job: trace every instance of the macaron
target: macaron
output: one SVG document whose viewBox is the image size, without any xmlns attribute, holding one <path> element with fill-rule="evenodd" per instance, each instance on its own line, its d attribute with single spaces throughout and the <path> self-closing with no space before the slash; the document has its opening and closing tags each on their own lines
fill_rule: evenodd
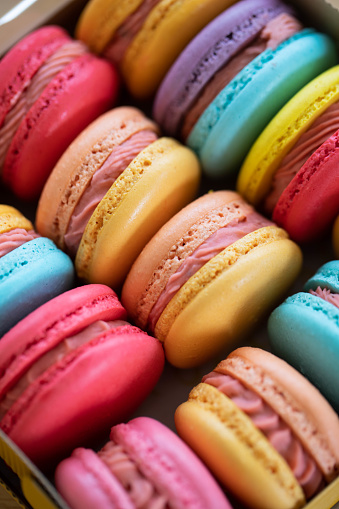
<svg viewBox="0 0 339 509">
<path fill-rule="evenodd" d="M 88 285 L 70 290 L 49 301 L 26 317 L 1 338 L 0 345 L 0 428 L 41 468 L 47 469 L 71 452 L 74 448 L 97 438 L 100 432 L 108 432 L 112 424 L 120 422 L 128 417 L 151 391 L 160 377 L 164 363 L 163 349 L 159 341 L 126 322 L 126 312 L 113 291 L 104 285 Z"/>
<path fill-rule="evenodd" d="M 175 412 L 175 423 L 179 434 L 200 457 L 222 483 L 250 508 L 265 509 L 296 509 L 304 506 L 306 502 L 314 497 L 330 483 L 326 491 L 327 501 L 314 498 L 314 507 L 330 508 L 337 499 L 338 490 L 339 444 L 339 422 L 337 414 L 314 386 L 289 364 L 270 353 L 257 348 L 243 347 L 234 351 L 210 373 L 203 377 L 202 382 L 191 391 L 187 401 L 180 405 Z"/>
<path fill-rule="evenodd" d="M 116 425 L 111 430 L 109 442 L 97 453 L 90 449 L 78 448 L 66 459 L 58 465 L 55 474 L 55 480 L 57 488 L 71 509 L 90 509 L 99 508 L 106 509 L 114 507 L 134 509 L 141 507 L 174 507 L 190 509 L 232 509 L 217 483 L 207 469 L 199 459 L 176 434 L 160 422 L 148 417 L 139 417 L 128 422 Z"/>
<path fill-rule="evenodd" d="M 50 172 L 63 152 L 74 138 L 94 119 L 112 106 L 116 99 L 118 88 L 118 77 L 117 72 L 112 64 L 91 54 L 83 43 L 71 39 L 64 30 L 56 26 L 46 26 L 33 32 L 20 41 L 5 55 L 0 64 L 0 73 L 3 77 L 0 87 L 0 134 L 1 138 L 0 157 L 0 169 L 3 180 L 19 198 L 30 200 L 37 198 Z"/>
<path fill-rule="evenodd" d="M 122 301 L 133 321 L 141 328 L 148 331 L 164 342 L 165 354 L 169 362 L 177 367 L 186 368 L 198 366 L 245 336 L 284 294 L 295 279 L 301 267 L 302 257 L 299 247 L 289 239 L 285 232 L 256 212 L 237 193 L 229 191 L 219 191 L 206 194 L 185 207 L 162 227 L 145 247 L 133 265 L 122 288 Z"/>
<path fill-rule="evenodd" d="M 40 197 L 36 218 L 37 230 L 55 241 L 57 245 L 66 250 L 74 257 L 77 274 L 86 281 L 93 283 L 103 283 L 117 289 L 121 286 L 134 260 L 148 241 L 165 222 L 196 196 L 200 179 L 200 166 L 197 158 L 192 151 L 171 138 L 158 138 L 158 127 L 136 108 L 121 106 L 101 116 L 79 135 L 65 152 L 53 170 Z"/>
<path fill-rule="evenodd" d="M 338 369 L 339 361 L 339 260 L 333 260 L 320 267 L 313 277 L 306 282 L 304 290 L 289 297 L 273 311 L 268 322 L 268 328 L 270 343 L 274 352 L 292 365 L 310 380 L 323 394 L 339 414 L 339 373 Z"/>
<path fill-rule="evenodd" d="M 255 142 L 244 162 L 238 177 L 237 189 L 248 201 L 272 216 L 273 220 L 289 232 L 290 236 L 299 243 L 312 241 L 328 231 L 339 213 L 339 182 L 337 169 L 339 161 L 339 66 L 334 66 L 313 80 L 301 90 L 281 109 Z"/>
<path fill-rule="evenodd" d="M 118 65 L 127 86 L 133 96 L 140 98 L 146 98 L 152 96 L 169 68 L 175 59 L 191 39 L 210 21 L 236 0 L 134 0 L 130 2 L 122 2 L 118 0 L 91 0 L 86 6 L 81 15 L 76 28 L 76 36 L 83 41 L 95 52 L 101 54 Z"/>
<path fill-rule="evenodd" d="M 35 232 L 32 223 L 15 208 L 7 205 L 0 205 L 0 337 L 25 316 L 45 302 L 72 287 L 74 276 L 74 269 L 71 259 L 57 247 L 50 239 L 41 237 Z"/>
<path fill-rule="evenodd" d="M 209 23 L 186 47 L 167 74 L 158 91 L 154 105 L 154 117 L 165 131 L 178 136 L 195 150 L 202 162 L 203 169 L 208 176 L 216 178 L 231 177 L 237 174 L 244 159 L 254 142 L 271 119 L 288 100 L 309 81 L 336 63 L 338 59 L 334 42 L 327 36 L 309 28 L 305 29 L 293 15 L 291 9 L 277 0 L 244 0 L 238 2 Z"/>
</svg>

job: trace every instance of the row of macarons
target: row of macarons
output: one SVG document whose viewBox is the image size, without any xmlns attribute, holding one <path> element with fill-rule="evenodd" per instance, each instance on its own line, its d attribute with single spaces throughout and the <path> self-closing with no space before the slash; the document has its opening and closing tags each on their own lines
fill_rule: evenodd
<svg viewBox="0 0 339 509">
<path fill-rule="evenodd" d="M 90 284 L 71 289 L 48 301 L 19 322 L 0 340 L 0 427 L 47 475 L 54 477 L 57 489 L 72 509 L 100 507 L 110 509 L 118 507 L 135 508 L 153 503 L 160 507 L 178 507 L 214 509 L 230 508 L 227 498 L 230 493 L 249 507 L 265 509 L 300 509 L 310 500 L 315 501 L 315 507 L 325 507 L 322 495 L 326 493 L 328 508 L 338 493 L 339 445 L 339 422 L 337 413 L 314 385 L 286 361 L 261 348 L 243 347 L 232 352 L 202 379 L 175 411 L 175 424 L 178 436 L 156 420 L 142 416 L 128 422 L 129 417 L 156 386 L 163 371 L 165 357 L 161 342 L 129 323 L 127 313 L 113 290 L 104 285 Z M 310 335 L 310 331 L 321 322 L 329 329 L 338 325 L 338 294 L 325 300 L 321 294 L 338 286 L 338 262 L 329 262 L 305 285 L 312 291 L 296 294 L 273 312 L 270 326 L 274 348 L 297 342 L 304 334 L 305 343 L 299 345 L 301 359 L 314 356 L 309 373 L 319 375 L 321 388 L 329 388 L 337 398 L 337 362 L 330 358 L 330 334 Z M 112 425 L 110 440 L 97 454 L 93 448 L 99 437 L 105 436 Z M 297 337 L 282 334 L 282 329 L 289 329 L 297 324 Z M 338 331 L 331 330 L 337 340 Z"/>
<path fill-rule="evenodd" d="M 1 61 L 1 73 L 6 77 L 1 94 L 4 99 L 1 106 L 2 144 L 1 164 L 4 180 L 21 198 L 35 198 L 39 196 L 45 180 L 58 159 L 72 140 L 86 125 L 116 102 L 118 85 L 117 66 L 122 74 L 124 82 L 135 96 L 152 95 L 162 82 L 154 101 L 153 117 L 165 134 L 179 138 L 198 154 L 203 169 L 208 176 L 225 176 L 239 172 L 238 190 L 252 203 L 269 213 L 299 240 L 307 240 L 338 214 L 334 191 L 329 195 L 328 189 L 337 186 L 333 168 L 337 165 L 338 121 L 338 56 L 335 42 L 325 35 L 308 28 L 303 29 L 291 8 L 276 0 L 240 0 L 230 7 L 231 1 L 173 2 L 168 7 L 165 1 L 143 2 L 137 1 L 127 5 L 103 0 L 91 0 L 87 5 L 78 23 L 76 34 L 83 41 L 73 40 L 59 27 L 45 27 L 30 35 L 16 45 Z M 295 216 L 304 208 L 305 201 L 309 201 L 308 223 L 294 231 Z M 326 199 L 327 205 L 323 220 L 314 220 L 315 212 Z M 142 78 L 147 81 L 146 92 L 135 89 L 130 80 L 143 89 Z M 90 54 L 85 43 L 92 50 L 107 58 L 103 59 Z M 319 197 L 314 198 L 314 186 L 320 188 Z M 169 37 L 175 28 L 182 36 Z M 148 73 L 145 68 L 148 64 L 153 71 Z"/>
</svg>

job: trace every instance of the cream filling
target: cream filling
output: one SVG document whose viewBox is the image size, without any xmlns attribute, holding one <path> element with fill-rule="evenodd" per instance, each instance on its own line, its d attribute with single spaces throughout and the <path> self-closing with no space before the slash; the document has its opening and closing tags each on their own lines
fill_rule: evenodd
<svg viewBox="0 0 339 509">
<path fill-rule="evenodd" d="M 229 375 L 221 374 L 213 371 L 204 377 L 202 381 L 215 387 L 229 398 L 244 412 L 249 416 L 253 423 L 265 436 L 277 451 L 286 461 L 304 492 L 306 499 L 310 498 L 324 487 L 325 481 L 320 470 L 315 462 L 311 457 L 304 449 L 301 443 L 288 426 L 274 410 L 257 394 L 252 390 L 246 387 L 238 380 Z"/>
<path fill-rule="evenodd" d="M 33 230 L 28 231 L 22 228 L 16 228 L 10 231 L 0 234 L 0 258 L 27 242 L 35 239 L 41 236 Z"/>
<path fill-rule="evenodd" d="M 10 390 L 6 394 L 0 403 L 0 421 L 4 417 L 7 412 L 15 402 L 33 382 L 52 366 L 62 361 L 64 357 L 81 346 L 87 343 L 105 331 L 119 327 L 127 324 L 127 322 L 121 320 L 109 321 L 105 322 L 100 320 L 93 323 L 78 333 L 65 339 L 52 349 L 43 355 L 30 367 Z"/>
</svg>

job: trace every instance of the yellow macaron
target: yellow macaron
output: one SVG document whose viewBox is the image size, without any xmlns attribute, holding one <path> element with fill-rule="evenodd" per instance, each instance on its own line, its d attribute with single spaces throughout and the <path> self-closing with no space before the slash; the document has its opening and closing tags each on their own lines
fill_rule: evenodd
<svg viewBox="0 0 339 509">
<path fill-rule="evenodd" d="M 243 164 L 238 177 L 237 189 L 242 196 L 252 204 L 257 205 L 261 202 L 269 191 L 275 173 L 283 159 L 297 142 L 300 137 L 327 108 L 339 100 L 339 66 L 334 66 L 313 80 L 302 89 L 284 106 L 267 126 L 253 145 Z"/>
<path fill-rule="evenodd" d="M 93 0 L 88 3 L 79 20 L 76 31 L 77 37 L 87 43 L 91 49 L 99 53 L 104 53 L 110 58 L 109 46 L 113 40 L 120 43 L 121 39 L 129 38 L 128 43 L 124 43 L 123 57 L 118 50 L 119 58 L 118 64 L 122 71 L 126 84 L 133 95 L 140 98 L 151 96 L 156 90 L 169 68 L 176 58 L 193 37 L 207 24 L 236 0 L 161 0 L 150 2 L 135 0 L 131 2 L 122 2 L 118 0 Z M 133 18 L 138 26 L 135 30 Z"/>
<path fill-rule="evenodd" d="M 295 509 L 304 507 L 305 503 L 320 492 L 326 484 L 332 483 L 328 500 L 333 501 L 338 484 L 339 445 L 339 421 L 336 413 L 315 387 L 290 365 L 272 354 L 258 348 L 243 347 L 234 351 L 210 373 L 203 377 L 202 382 L 191 391 L 188 400 L 178 407 L 175 414 L 175 423 L 178 433 L 203 460 L 221 482 L 251 509 Z M 313 508 L 326 507 L 318 502 Z"/>
</svg>

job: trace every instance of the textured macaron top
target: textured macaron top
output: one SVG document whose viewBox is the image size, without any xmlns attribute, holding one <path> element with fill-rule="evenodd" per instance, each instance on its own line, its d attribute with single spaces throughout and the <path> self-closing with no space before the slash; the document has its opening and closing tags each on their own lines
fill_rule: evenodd
<svg viewBox="0 0 339 509">
<path fill-rule="evenodd" d="M 207 25 L 187 46 L 170 69 L 158 90 L 153 107 L 154 117 L 165 130 L 172 135 L 178 134 L 178 130 L 181 125 L 183 118 L 197 99 L 206 85 L 220 69 L 224 66 L 240 51 L 254 40 L 269 20 L 284 12 L 290 12 L 290 8 L 278 1 L 256 0 L 246 0 L 237 3 L 226 10 Z"/>
<path fill-rule="evenodd" d="M 36 220 L 37 228 L 39 232 L 51 238 L 61 247 L 65 247 L 64 239 L 73 213 L 81 198 L 90 184 L 96 171 L 102 166 L 115 148 L 121 145 L 135 134 L 144 131 L 158 132 L 158 128 L 137 109 L 130 107 L 120 107 L 110 111 L 100 117 L 91 124 L 75 139 L 62 156 L 53 170 L 44 188 L 39 201 Z"/>
<path fill-rule="evenodd" d="M 245 347 L 231 353 L 226 360 L 221 362 L 217 367 L 215 371 L 233 376 L 260 395 L 281 417 L 290 427 L 316 462 L 328 482 L 338 476 L 339 470 L 339 422 L 338 417 L 332 408 L 315 387 L 310 384 L 301 374 L 284 361 L 263 350 Z"/>
<path fill-rule="evenodd" d="M 33 230 L 33 226 L 31 222 L 16 209 L 13 207 L 8 205 L 0 204 L 0 234 L 10 231 L 17 228 L 28 230 Z"/>
</svg>

